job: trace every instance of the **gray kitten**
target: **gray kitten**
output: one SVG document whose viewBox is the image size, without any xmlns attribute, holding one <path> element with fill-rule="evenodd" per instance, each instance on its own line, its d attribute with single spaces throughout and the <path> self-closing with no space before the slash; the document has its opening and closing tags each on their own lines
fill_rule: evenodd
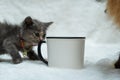
<svg viewBox="0 0 120 80">
<path fill-rule="evenodd" d="M 26 17 L 24 21 L 23 21 L 21 25 L 15 25 L 9 24 L 5 22 L 6 23 L 0 23 L 0 54 L 9 53 L 12 58 L 13 63 L 16 64 L 22 62 L 22 59 L 19 53 L 19 51 L 21 51 L 25 53 L 26 52 L 28 57 L 33 60 L 37 60 L 38 58 L 38 57 L 32 49 L 33 46 L 38 44 L 38 42 L 43 40 L 45 37 L 47 28 L 54 22 L 52 22 L 44 23 L 39 21 L 35 19 L 33 19 L 29 16 L 27 17 Z"/>
</svg>

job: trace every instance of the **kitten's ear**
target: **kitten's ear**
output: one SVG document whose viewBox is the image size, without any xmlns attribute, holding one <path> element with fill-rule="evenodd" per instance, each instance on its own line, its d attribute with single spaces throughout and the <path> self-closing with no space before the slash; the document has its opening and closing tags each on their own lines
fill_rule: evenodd
<svg viewBox="0 0 120 80">
<path fill-rule="evenodd" d="M 28 26 L 32 25 L 33 23 L 33 21 L 31 17 L 29 16 L 25 18 L 24 23 L 25 24 Z"/>
<path fill-rule="evenodd" d="M 53 22 L 46 22 L 48 23 L 44 23 L 45 27 L 49 27 L 52 23 L 53 25 Z"/>
</svg>

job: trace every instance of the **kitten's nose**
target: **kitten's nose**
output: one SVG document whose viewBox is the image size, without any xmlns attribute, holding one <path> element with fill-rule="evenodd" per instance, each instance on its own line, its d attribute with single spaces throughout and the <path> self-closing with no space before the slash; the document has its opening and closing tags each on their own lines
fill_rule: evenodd
<svg viewBox="0 0 120 80">
<path fill-rule="evenodd" d="M 40 36 L 39 39 L 41 41 L 44 39 Z"/>
</svg>

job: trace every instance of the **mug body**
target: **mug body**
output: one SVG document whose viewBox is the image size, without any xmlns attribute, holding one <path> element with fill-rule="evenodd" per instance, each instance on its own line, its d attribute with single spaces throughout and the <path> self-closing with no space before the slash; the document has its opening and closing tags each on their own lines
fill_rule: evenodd
<svg viewBox="0 0 120 80">
<path fill-rule="evenodd" d="M 83 68 L 84 64 L 84 53 L 85 41 L 85 37 L 47 37 L 47 41 L 48 57 L 48 65 L 49 67 L 64 68 L 80 69 Z"/>
</svg>

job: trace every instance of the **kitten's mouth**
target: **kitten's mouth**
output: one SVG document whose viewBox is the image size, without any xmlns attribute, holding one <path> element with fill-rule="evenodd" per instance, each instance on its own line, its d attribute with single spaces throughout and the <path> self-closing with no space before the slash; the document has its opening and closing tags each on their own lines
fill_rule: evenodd
<svg viewBox="0 0 120 80">
<path fill-rule="evenodd" d="M 41 42 L 45 40 L 43 39 L 44 40 L 40 40 L 37 42 L 32 42 L 32 46 L 37 46 L 39 42 Z"/>
<path fill-rule="evenodd" d="M 37 43 L 32 43 L 32 46 L 37 46 L 39 44 Z"/>
<path fill-rule="evenodd" d="M 34 42 L 30 42 L 28 43 L 32 46 L 37 46 L 39 42 L 44 41 L 44 39 L 40 39 L 40 40 Z"/>
</svg>

